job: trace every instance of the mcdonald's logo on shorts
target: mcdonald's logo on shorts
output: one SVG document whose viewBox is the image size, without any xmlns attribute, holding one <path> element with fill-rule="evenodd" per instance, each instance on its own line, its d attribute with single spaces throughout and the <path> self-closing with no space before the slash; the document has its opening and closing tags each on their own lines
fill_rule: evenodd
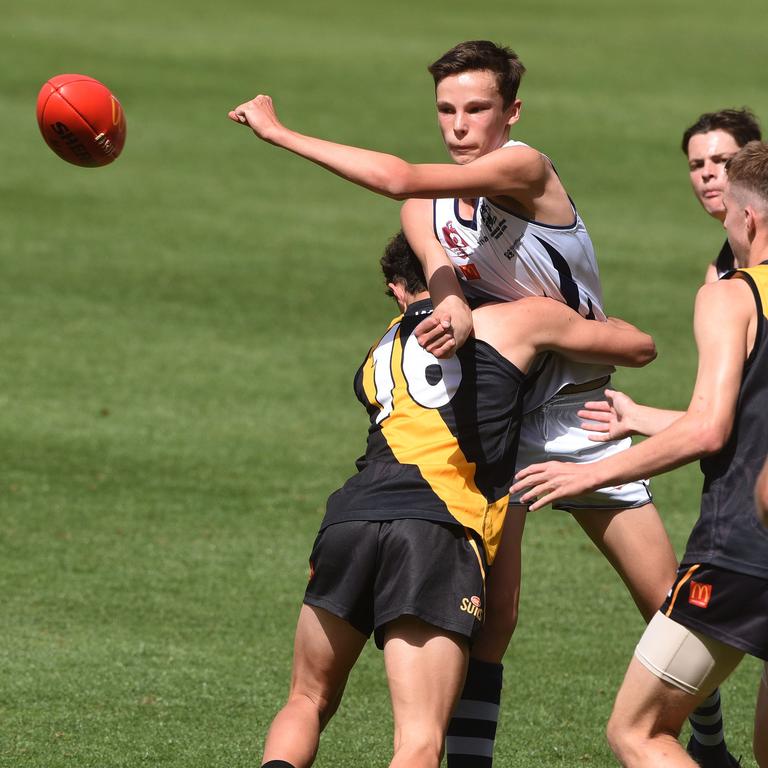
<svg viewBox="0 0 768 768">
<path fill-rule="evenodd" d="M 708 584 L 690 581 L 689 596 L 688 602 L 691 604 L 701 608 L 705 608 L 708 606 L 712 593 L 712 585 Z"/>
</svg>

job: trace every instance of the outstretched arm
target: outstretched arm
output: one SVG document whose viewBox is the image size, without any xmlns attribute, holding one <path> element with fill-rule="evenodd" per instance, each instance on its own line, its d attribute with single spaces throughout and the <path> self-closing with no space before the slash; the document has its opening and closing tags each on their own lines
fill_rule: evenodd
<svg viewBox="0 0 768 768">
<path fill-rule="evenodd" d="M 535 501 L 530 508 L 534 510 L 561 498 L 662 473 L 693 460 L 720 450 L 727 441 L 732 427 L 746 354 L 748 332 L 755 313 L 750 289 L 744 281 L 734 280 L 702 286 L 698 293 L 694 319 L 694 326 L 699 355 L 699 367 L 693 395 L 686 413 L 664 430 L 627 450 L 600 461 L 589 464 L 580 464 L 551 462 L 530 466 L 517 474 L 513 492 L 525 491 L 522 501 Z"/>
<path fill-rule="evenodd" d="M 277 117 L 271 97 L 260 95 L 229 112 L 228 117 L 235 122 L 248 125 L 259 138 L 303 157 L 358 185 L 393 199 L 452 197 L 475 197 L 483 195 L 513 195 L 542 188 L 548 173 L 546 161 L 538 151 L 526 146 L 496 150 L 466 165 L 448 164 L 412 164 L 392 155 L 335 143 L 301 134 L 284 126 Z"/>
<path fill-rule="evenodd" d="M 421 263 L 435 311 L 417 326 L 414 332 L 420 345 L 437 357 L 448 357 L 462 346 L 472 331 L 472 315 L 461 288 L 454 269 L 442 246 L 436 238 L 432 228 L 432 200 L 411 199 L 405 202 L 401 210 L 401 223 L 408 242 Z"/>
</svg>

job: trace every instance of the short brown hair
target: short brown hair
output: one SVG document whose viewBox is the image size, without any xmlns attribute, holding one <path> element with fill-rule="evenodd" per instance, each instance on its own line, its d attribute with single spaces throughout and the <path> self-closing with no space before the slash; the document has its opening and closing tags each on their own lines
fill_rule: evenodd
<svg viewBox="0 0 768 768">
<path fill-rule="evenodd" d="M 692 136 L 717 130 L 721 130 L 731 135 L 739 147 L 743 147 L 750 141 L 761 140 L 761 131 L 759 123 L 754 114 L 746 106 L 741 109 L 725 109 L 700 115 L 696 122 L 684 132 L 681 145 L 683 153 L 687 155 L 689 142 Z"/>
<path fill-rule="evenodd" d="M 388 243 L 380 260 L 380 264 L 387 284 L 392 283 L 401 283 L 409 293 L 414 294 L 427 290 L 426 281 L 421 264 L 401 229 L 392 238 Z M 387 293 L 393 295 L 388 288 Z"/>
<path fill-rule="evenodd" d="M 759 196 L 766 206 L 768 206 L 768 144 L 760 141 L 753 141 L 748 143 L 735 155 L 727 162 L 726 167 L 729 183 Z"/>
<path fill-rule="evenodd" d="M 453 47 L 428 67 L 436 86 L 446 77 L 468 71 L 485 70 L 492 72 L 496 76 L 498 90 L 502 97 L 505 109 L 515 100 L 521 79 L 526 70 L 516 53 L 508 47 L 504 47 L 487 40 L 464 41 Z"/>
</svg>

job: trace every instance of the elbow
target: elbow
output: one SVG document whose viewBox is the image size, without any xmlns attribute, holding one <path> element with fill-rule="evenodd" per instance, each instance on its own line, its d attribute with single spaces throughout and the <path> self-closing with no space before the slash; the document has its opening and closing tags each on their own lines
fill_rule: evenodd
<svg viewBox="0 0 768 768">
<path fill-rule="evenodd" d="M 413 196 L 414 191 L 414 183 L 412 170 L 409 164 L 402 162 L 391 168 L 384 174 L 377 185 L 380 192 L 387 197 L 400 201 L 406 200 Z"/>
<path fill-rule="evenodd" d="M 657 351 L 655 343 L 651 335 L 643 334 L 643 338 L 634 350 L 625 365 L 629 367 L 644 367 L 657 358 Z"/>
<path fill-rule="evenodd" d="M 705 456 L 715 454 L 722 450 L 726 444 L 730 436 L 730 428 L 713 423 L 705 423 L 700 426 L 695 437 L 695 443 L 698 449 L 697 453 L 701 456 Z"/>
</svg>

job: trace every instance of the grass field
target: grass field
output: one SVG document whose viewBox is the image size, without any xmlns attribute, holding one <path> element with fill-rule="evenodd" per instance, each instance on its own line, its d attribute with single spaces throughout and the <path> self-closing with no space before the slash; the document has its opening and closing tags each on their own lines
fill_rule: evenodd
<svg viewBox="0 0 768 768">
<path fill-rule="evenodd" d="M 264 731 L 287 691 L 293 625 L 306 577 L 306 560 L 327 495 L 349 475 L 364 443 L 366 420 L 351 391 L 351 376 L 374 336 L 393 313 L 376 269 L 380 249 L 397 226 L 398 207 L 264 144 L 226 120 L 227 109 L 261 91 L 273 94 L 285 123 L 299 130 L 424 161 L 443 160 L 426 64 L 459 39 L 487 37 L 515 46 L 529 70 L 520 93 L 526 106 L 516 135 L 550 154 L 589 226 L 601 263 L 608 308 L 654 333 L 661 355 L 647 371 L 620 372 L 616 381 L 642 401 L 683 408 L 695 368 L 690 322 L 693 295 L 724 235 L 693 202 L 678 144 L 683 129 L 703 110 L 747 104 L 768 121 L 763 69 L 766 16 L 763 0 L 746 0 L 727 12 L 715 2 L 498 2 L 453 7 L 435 0 L 362 4 L 348 0 L 261 2 L 68 2 L 10 0 L 0 32 L 0 162 L 1 260 L 0 389 L 0 766 L 11 768 L 214 767 L 257 766 Z M 526 533 L 521 621 L 506 661 L 506 687 L 497 753 L 499 766 L 613 766 L 602 730 L 642 623 L 617 577 L 565 514 L 548 511 L 532 516 Z M 85 72 L 111 85 L 129 117 L 127 149 L 113 167 L 89 171 L 66 165 L 45 147 L 33 121 L 36 92 L 49 75 Z M 386 765 L 391 727 L 380 654 L 368 649 L 350 680 L 344 705 L 324 736 L 318 767 Z M 678 552 L 695 518 L 701 477 L 693 466 L 655 482 L 657 499 Z M 748 767 L 756 662 L 747 660 L 723 690 L 728 738 Z"/>
</svg>

